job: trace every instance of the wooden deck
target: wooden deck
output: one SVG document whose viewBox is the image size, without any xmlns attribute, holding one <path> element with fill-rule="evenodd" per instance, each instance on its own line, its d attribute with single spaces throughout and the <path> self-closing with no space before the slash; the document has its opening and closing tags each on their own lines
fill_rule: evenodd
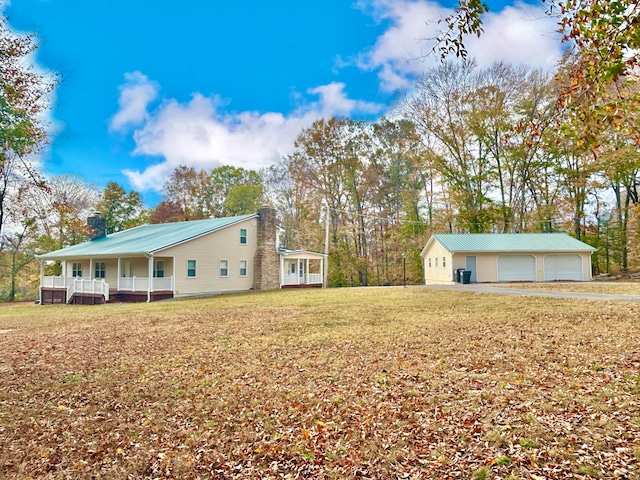
<svg viewBox="0 0 640 480">
<path fill-rule="evenodd" d="M 112 290 L 110 293 L 110 299 L 109 303 L 119 302 L 128 303 L 142 303 L 147 302 L 147 292 L 142 292 L 120 291 Z M 150 297 L 151 302 L 173 298 L 173 292 L 169 291 L 158 291 L 156 292 L 151 292 Z"/>
<path fill-rule="evenodd" d="M 284 285 L 280 288 L 285 289 L 289 289 L 310 288 L 322 288 L 322 283 L 314 283 L 312 284 L 292 284 Z"/>
<path fill-rule="evenodd" d="M 67 304 L 67 290 L 62 288 L 41 287 L 41 304 L 46 305 Z M 122 302 L 125 303 L 142 303 L 147 302 L 147 292 L 135 292 L 110 290 L 108 303 Z M 97 305 L 106 303 L 104 295 L 89 293 L 79 293 L 75 292 L 72 297 L 69 304 L 80 305 Z M 173 298 L 173 292 L 169 291 L 158 291 L 156 292 L 151 292 L 151 302 Z"/>
</svg>

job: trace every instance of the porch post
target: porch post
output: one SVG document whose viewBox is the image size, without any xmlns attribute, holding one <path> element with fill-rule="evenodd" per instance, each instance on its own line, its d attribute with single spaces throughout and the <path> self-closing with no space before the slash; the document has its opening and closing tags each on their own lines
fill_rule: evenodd
<svg viewBox="0 0 640 480">
<path fill-rule="evenodd" d="M 280 265 L 279 280 L 280 286 L 281 288 L 284 284 L 284 257 L 281 253 L 280 255 Z"/>
<path fill-rule="evenodd" d="M 301 262 L 300 264 L 300 259 L 297 259 L 297 270 L 296 274 L 297 278 L 297 284 L 300 285 L 300 268 Z"/>
<path fill-rule="evenodd" d="M 66 260 L 63 260 L 62 263 L 62 274 L 64 282 L 65 287 L 66 287 L 67 269 L 67 264 Z"/>
<path fill-rule="evenodd" d="M 93 258 L 90 258 L 89 273 L 89 278 L 90 280 L 94 279 L 93 264 Z"/>
<path fill-rule="evenodd" d="M 40 278 L 39 297 L 39 304 L 42 305 L 42 287 L 44 279 L 44 261 L 40 259 Z"/>
<path fill-rule="evenodd" d="M 325 288 L 326 288 L 326 284 L 324 280 L 324 257 L 321 261 L 320 259 L 320 274 L 322 282 L 322 287 Z"/>
<path fill-rule="evenodd" d="M 153 255 L 152 255 L 148 257 L 148 283 L 147 298 L 147 302 L 150 302 L 151 300 L 152 283 L 153 279 Z"/>
<path fill-rule="evenodd" d="M 304 259 L 305 269 L 305 283 L 308 284 L 309 282 L 309 259 Z"/>
<path fill-rule="evenodd" d="M 120 287 L 121 269 L 121 259 L 119 256 L 117 259 L 117 291 L 120 291 Z"/>
</svg>

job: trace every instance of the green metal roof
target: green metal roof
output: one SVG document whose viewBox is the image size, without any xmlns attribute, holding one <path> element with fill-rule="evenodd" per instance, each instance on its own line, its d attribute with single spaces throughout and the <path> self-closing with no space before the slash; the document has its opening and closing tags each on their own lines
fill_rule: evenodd
<svg viewBox="0 0 640 480">
<path fill-rule="evenodd" d="M 38 256 L 39 259 L 61 260 L 66 259 L 89 257 L 111 257 L 152 254 L 156 252 L 198 237 L 230 226 L 259 215 L 251 213 L 250 215 L 161 224 L 144 225 L 112 234 L 76 245 Z"/>
<path fill-rule="evenodd" d="M 595 248 L 568 235 L 561 233 L 532 234 L 528 233 L 514 234 L 503 233 L 505 234 L 435 234 L 431 237 L 438 241 L 448 252 L 556 252 L 595 251 Z"/>
</svg>

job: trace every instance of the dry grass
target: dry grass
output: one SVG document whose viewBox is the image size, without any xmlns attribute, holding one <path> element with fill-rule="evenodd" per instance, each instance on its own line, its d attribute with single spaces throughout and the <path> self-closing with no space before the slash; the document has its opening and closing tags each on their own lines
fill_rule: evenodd
<svg viewBox="0 0 640 480">
<path fill-rule="evenodd" d="M 513 288 L 558 291 L 589 293 L 614 294 L 635 295 L 640 295 L 640 282 L 577 282 L 573 283 L 521 283 L 495 284 L 495 286 L 506 288 Z"/>
<path fill-rule="evenodd" d="M 0 342 L 0 478 L 528 478 L 638 478 L 640 474 L 640 305 L 491 295 L 408 288 L 372 288 L 316 291 L 287 291 L 139 305 L 109 305 L 98 307 L 44 307 L 25 305 L 0 307 Z"/>
</svg>

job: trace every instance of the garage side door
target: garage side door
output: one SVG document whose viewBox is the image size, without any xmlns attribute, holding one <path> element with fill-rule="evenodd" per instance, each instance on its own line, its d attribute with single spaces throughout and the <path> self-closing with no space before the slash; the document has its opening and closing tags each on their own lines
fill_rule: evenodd
<svg viewBox="0 0 640 480">
<path fill-rule="evenodd" d="M 564 280 L 583 281 L 582 270 L 582 258 L 578 255 L 566 255 L 546 255 L 544 261 L 545 281 Z"/>
<path fill-rule="evenodd" d="M 531 255 L 502 255 L 498 257 L 498 273 L 497 277 L 499 282 L 524 281 L 536 281 L 536 267 L 535 258 Z"/>
</svg>

